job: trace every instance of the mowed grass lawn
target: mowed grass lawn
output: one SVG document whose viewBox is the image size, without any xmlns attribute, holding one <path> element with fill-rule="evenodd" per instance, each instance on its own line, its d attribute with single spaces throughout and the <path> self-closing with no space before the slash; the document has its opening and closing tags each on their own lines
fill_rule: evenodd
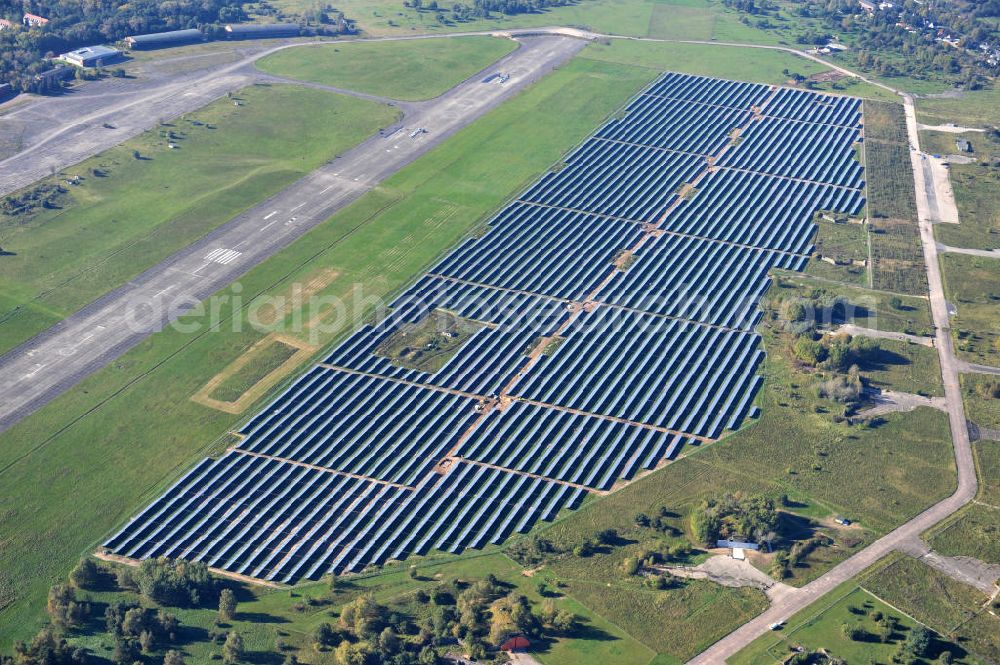
<svg viewBox="0 0 1000 665">
<path fill-rule="evenodd" d="M 70 168 L 56 179 L 61 182 L 79 175 L 80 185 L 67 185 L 58 209 L 39 209 L 30 215 L 0 216 L 0 301 L 0 351 L 5 351 L 50 326 L 286 186 L 393 121 L 397 111 L 375 103 L 299 86 L 251 86 L 193 113 L 152 130 Z"/>
<path fill-rule="evenodd" d="M 286 49 L 270 55 L 257 62 L 257 67 L 270 74 L 348 89 L 394 99 L 415 101 L 437 97 L 515 49 L 519 45 L 513 40 L 483 36 L 376 42 L 344 42 Z"/>
<path fill-rule="evenodd" d="M 205 383 L 265 335 L 246 328 L 236 334 L 228 321 L 217 331 L 186 335 L 171 329 L 157 334 L 2 435 L 0 445 L 0 650 L 39 628 L 49 586 L 62 579 L 81 554 L 97 544 L 214 445 L 240 418 L 207 408 L 189 400 Z M 355 285 L 362 285 L 365 296 L 390 297 L 513 194 L 543 172 L 655 76 L 650 70 L 578 58 L 459 133 L 241 279 L 243 303 L 250 304 L 254 294 L 285 295 L 293 282 L 307 283 L 320 270 L 335 271 L 339 276 L 317 295 L 342 295 L 351 303 Z M 346 318 L 325 324 L 320 342 L 330 341 L 354 326 L 356 320 Z"/>
</svg>

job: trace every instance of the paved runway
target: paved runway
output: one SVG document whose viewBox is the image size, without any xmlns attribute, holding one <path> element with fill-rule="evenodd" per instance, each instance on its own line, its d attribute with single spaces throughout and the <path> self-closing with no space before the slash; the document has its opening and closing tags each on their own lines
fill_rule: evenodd
<svg viewBox="0 0 1000 665">
<path fill-rule="evenodd" d="M 438 98 L 413 107 L 403 121 L 403 128 L 388 137 L 374 136 L 198 241 L 0 358 L 0 432 L 22 419 L 183 313 L 173 304 L 200 301 L 229 284 L 412 161 L 567 60 L 587 44 L 582 40 L 555 36 L 521 37 L 520 48 Z M 486 73 L 503 70 L 510 77 L 504 84 L 480 82 Z M 425 128 L 427 132 L 414 134 L 415 128 Z"/>
</svg>

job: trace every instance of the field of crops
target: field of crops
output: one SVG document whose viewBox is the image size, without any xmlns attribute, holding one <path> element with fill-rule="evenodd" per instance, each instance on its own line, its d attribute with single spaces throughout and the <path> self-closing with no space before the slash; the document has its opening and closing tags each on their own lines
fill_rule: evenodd
<svg viewBox="0 0 1000 665">
<path fill-rule="evenodd" d="M 855 215 L 864 207 L 862 168 L 855 158 L 862 108 L 855 99 L 679 74 L 665 74 L 489 222 L 487 232 L 468 239 L 436 264 L 382 315 L 338 345 L 240 429 L 240 442 L 220 459 L 203 461 L 105 543 L 109 551 L 133 558 L 168 556 L 204 561 L 220 569 L 282 583 L 348 571 L 435 550 L 458 552 L 496 542 L 579 505 L 589 491 L 604 491 L 676 454 L 686 442 L 713 440 L 740 426 L 751 410 L 764 353 L 753 325 L 761 318 L 758 301 L 770 283 L 770 268 L 802 270 L 812 249 L 813 219 L 820 209 Z M 439 334 L 452 340 L 457 319 L 469 333 L 434 372 L 398 361 L 432 349 L 407 348 L 404 335 L 419 328 L 426 347 L 428 318 L 445 311 L 451 324 Z M 380 353 L 391 339 L 394 354 Z"/>
</svg>

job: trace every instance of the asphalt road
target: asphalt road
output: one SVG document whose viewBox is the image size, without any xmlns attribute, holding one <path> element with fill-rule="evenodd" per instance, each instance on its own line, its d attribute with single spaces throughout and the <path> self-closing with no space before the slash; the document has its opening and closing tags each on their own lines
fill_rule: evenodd
<svg viewBox="0 0 1000 665">
<path fill-rule="evenodd" d="M 585 41 L 557 36 L 521 37 L 518 49 L 436 99 L 411 107 L 399 130 L 386 137 L 376 135 L 132 280 L 0 358 L 0 430 L 6 429 L 108 363 L 184 312 L 183 306 L 202 301 L 296 239 L 412 161 L 567 60 L 585 46 Z M 510 76 L 504 84 L 480 82 L 486 74 L 501 70 Z M 413 135 L 416 128 L 423 128 L 427 131 Z"/>
</svg>

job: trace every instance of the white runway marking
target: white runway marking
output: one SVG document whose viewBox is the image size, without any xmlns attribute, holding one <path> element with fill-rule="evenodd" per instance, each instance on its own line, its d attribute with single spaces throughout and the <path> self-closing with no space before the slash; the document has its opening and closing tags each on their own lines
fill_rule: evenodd
<svg viewBox="0 0 1000 665">
<path fill-rule="evenodd" d="M 217 248 L 209 253 L 203 258 L 206 260 L 225 265 L 230 263 L 242 255 L 242 253 L 231 249 Z"/>
<path fill-rule="evenodd" d="M 265 230 L 274 224 L 277 223 L 277 220 L 270 222 L 264 226 L 259 229 L 259 231 L 263 231 Z"/>
<path fill-rule="evenodd" d="M 24 374 L 24 377 L 29 378 L 35 375 L 39 371 L 47 365 L 47 363 L 40 363 L 35 365 L 33 370 Z"/>
<path fill-rule="evenodd" d="M 297 210 L 305 205 L 305 202 L 303 202 L 291 209 L 290 212 L 293 212 Z"/>
<path fill-rule="evenodd" d="M 278 211 L 274 210 L 276 211 L 273 211 L 264 217 L 263 219 L 266 220 L 275 215 Z"/>
</svg>

